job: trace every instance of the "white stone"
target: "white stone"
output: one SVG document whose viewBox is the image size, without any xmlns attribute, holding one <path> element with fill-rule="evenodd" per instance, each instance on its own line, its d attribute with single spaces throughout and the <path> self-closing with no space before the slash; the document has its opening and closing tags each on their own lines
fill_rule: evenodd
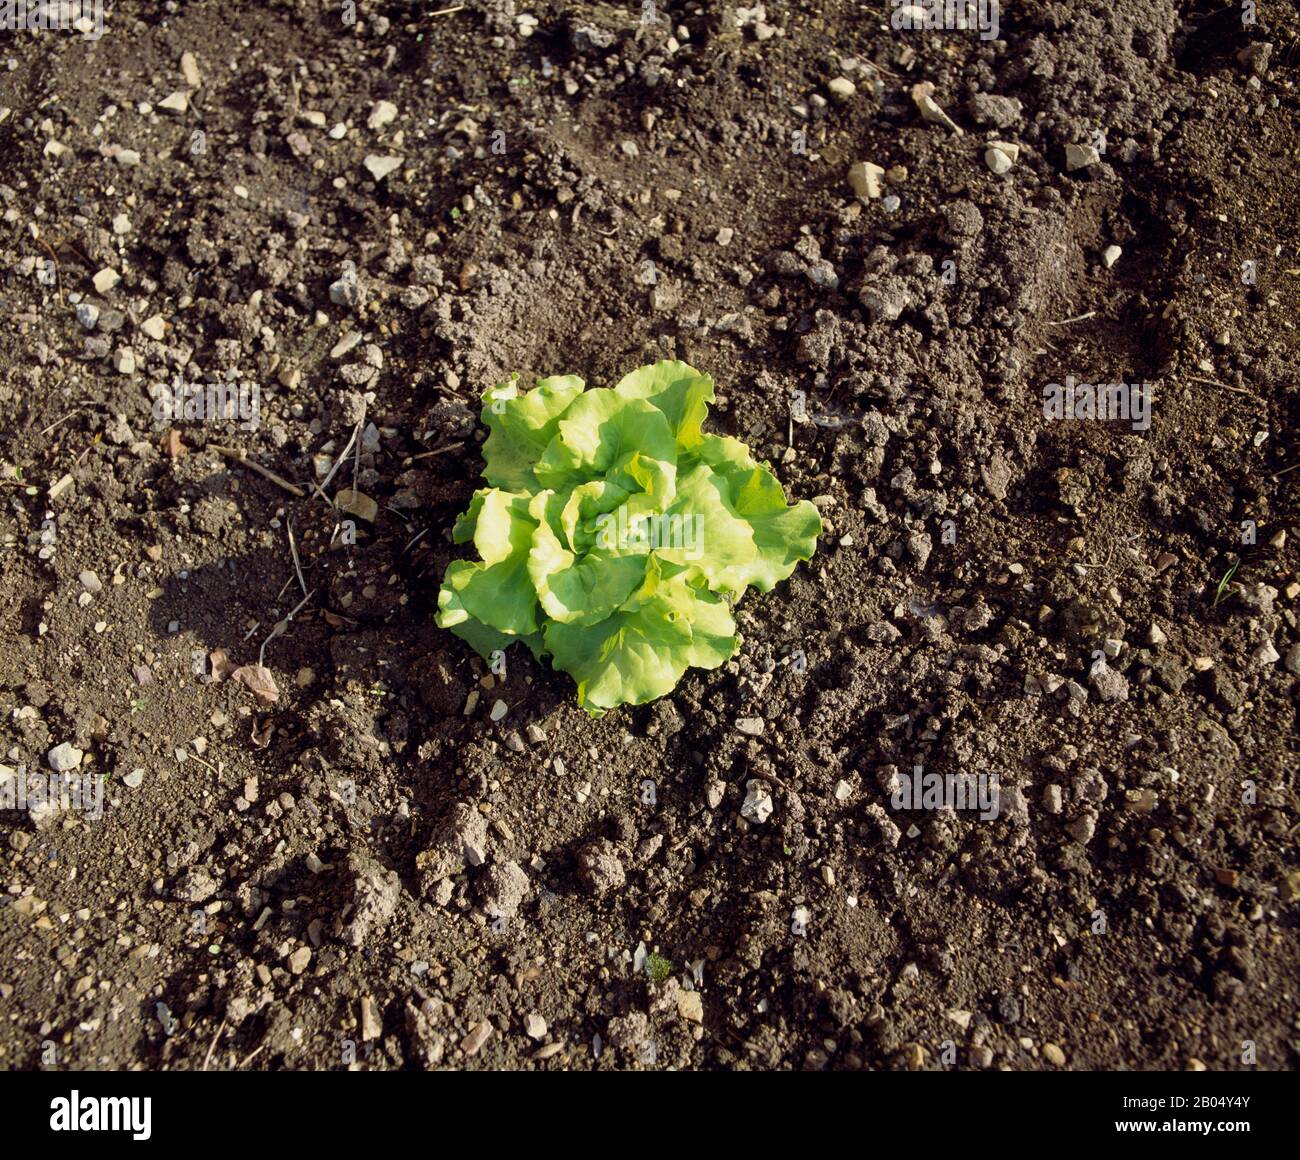
<svg viewBox="0 0 1300 1160">
<path fill-rule="evenodd" d="M 380 155 L 370 154 L 364 160 L 364 166 L 376 181 L 381 180 L 401 167 L 403 163 L 403 158 L 389 155 Z"/>
<path fill-rule="evenodd" d="M 1087 145 L 1067 144 L 1065 152 L 1067 170 L 1072 171 L 1089 167 L 1096 164 L 1100 161 L 1100 154 L 1094 146 Z"/>
<path fill-rule="evenodd" d="M 1000 175 L 1009 171 L 1012 167 L 1012 161 L 1003 151 L 991 146 L 985 150 L 984 159 L 986 166 L 995 174 Z"/>
<path fill-rule="evenodd" d="M 846 101 L 856 93 L 856 87 L 854 83 L 843 76 L 838 76 L 828 83 L 828 90 L 834 99 L 841 102 Z"/>
<path fill-rule="evenodd" d="M 201 85 L 201 77 L 195 56 L 189 52 L 184 52 L 180 59 L 180 70 L 187 86 L 192 89 L 198 89 Z"/>
<path fill-rule="evenodd" d="M 751 779 L 747 784 L 747 793 L 741 809 L 742 816 L 753 823 L 762 824 L 771 816 L 774 806 L 766 781 Z"/>
<path fill-rule="evenodd" d="M 381 100 L 374 105 L 368 119 L 368 125 L 371 130 L 378 131 L 395 121 L 398 115 L 398 109 L 396 105 L 386 100 Z"/>
<path fill-rule="evenodd" d="M 882 193 L 881 180 L 885 171 L 881 166 L 865 161 L 859 161 L 850 166 L 848 174 L 849 183 L 854 192 L 860 199 L 871 200 L 879 199 Z"/>
<path fill-rule="evenodd" d="M 68 743 L 64 742 L 50 750 L 47 755 L 47 759 L 51 768 L 56 772 L 62 773 L 77 769 L 80 765 L 84 755 L 83 751 Z"/>
</svg>

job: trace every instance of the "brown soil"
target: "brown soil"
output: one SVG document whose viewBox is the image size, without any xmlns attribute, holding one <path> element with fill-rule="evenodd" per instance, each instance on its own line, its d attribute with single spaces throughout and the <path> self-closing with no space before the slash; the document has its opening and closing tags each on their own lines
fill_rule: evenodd
<svg viewBox="0 0 1300 1160">
<path fill-rule="evenodd" d="M 1217 0 L 1058 0 L 1002 6 L 1000 36 L 890 30 L 886 4 L 769 4 L 763 26 L 712 0 L 662 5 L 647 25 L 637 5 L 360 3 L 358 21 L 306 0 L 118 3 L 102 38 L 0 31 L 0 777 L 46 775 L 55 746 L 81 750 L 80 779 L 106 778 L 104 811 L 0 810 L 6 892 L 0 915 L 0 1065 L 9 1068 L 920 1068 L 1293 1069 L 1297 1059 L 1297 610 L 1298 226 L 1294 9 L 1262 0 L 1253 27 Z M 576 373 L 598 386 L 656 357 L 682 357 L 718 380 L 712 428 L 745 439 L 797 498 L 818 498 L 830 529 L 811 565 L 738 609 L 744 648 L 724 670 L 690 673 L 670 698 L 589 721 L 568 677 L 513 655 L 503 682 L 431 618 L 455 520 L 477 483 L 478 393 L 510 374 Z M 1043 389 L 1066 380 L 1154 384 L 1150 426 L 1045 417 Z M 891 808 L 891 779 L 911 768 L 1000 779 L 1001 815 Z M 179 380 L 256 384 L 259 422 L 156 420 L 150 388 Z M 352 544 L 330 543 L 338 513 L 314 486 L 360 432 L 327 492 L 354 486 L 379 504 Z M 280 696 L 267 706 L 218 663 L 256 664 L 262 648 Z M 845 174 L 860 159 L 883 166 L 885 200 L 856 200 Z M 921 119 L 909 89 L 926 80 L 963 135 Z M 740 816 L 750 781 L 765 782 L 775 810 L 761 825 Z M 1021 145 L 1011 171 L 995 176 L 983 159 L 990 139 Z M 1101 143 L 1097 163 L 1069 171 L 1065 146 Z M 271 629 L 303 600 L 288 529 L 311 597 L 279 636 Z M 367 156 L 402 158 L 376 182 Z"/>
</svg>

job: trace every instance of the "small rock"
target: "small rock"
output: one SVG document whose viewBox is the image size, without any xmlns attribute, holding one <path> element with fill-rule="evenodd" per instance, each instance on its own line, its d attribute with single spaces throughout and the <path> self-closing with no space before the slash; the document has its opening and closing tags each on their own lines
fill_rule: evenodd
<svg viewBox="0 0 1300 1160">
<path fill-rule="evenodd" d="M 1102 253 L 1102 260 L 1105 267 L 1109 269 L 1113 267 L 1119 259 L 1122 254 L 1122 248 L 1117 245 L 1113 244 L 1106 247 Z"/>
<path fill-rule="evenodd" d="M 984 161 L 989 170 L 995 174 L 1000 175 L 1009 172 L 1013 164 L 1012 160 L 1005 152 L 993 146 L 989 146 L 984 153 Z"/>
<path fill-rule="evenodd" d="M 379 1039 L 383 1031 L 383 1024 L 382 1017 L 373 998 L 369 996 L 363 996 L 360 1001 L 360 1023 L 362 1040 L 367 1042 Z"/>
<path fill-rule="evenodd" d="M 977 93 L 970 100 L 967 107 L 973 120 L 979 125 L 991 125 L 999 129 L 1006 129 L 1017 123 L 1021 119 L 1023 107 L 1020 100 L 987 93 Z"/>
<path fill-rule="evenodd" d="M 148 337 L 156 341 L 161 341 L 165 334 L 165 322 L 161 315 L 154 315 L 144 321 L 140 325 L 140 330 Z"/>
<path fill-rule="evenodd" d="M 464 1038 L 461 1045 L 464 1053 L 468 1056 L 476 1055 L 493 1033 L 493 1027 L 488 1021 L 484 1020 L 478 1022 Z"/>
<path fill-rule="evenodd" d="M 402 893 L 401 879 L 396 872 L 377 865 L 367 865 L 354 857 L 349 859 L 349 866 L 353 875 L 351 903 L 352 907 L 351 918 L 341 933 L 345 943 L 354 947 L 362 947 L 373 933 L 384 929 L 394 914 Z"/>
<path fill-rule="evenodd" d="M 183 901 L 201 903 L 208 901 L 218 891 L 219 883 L 208 868 L 204 866 L 194 866 L 187 869 L 178 885 L 176 893 L 177 897 Z"/>
<path fill-rule="evenodd" d="M 1105 665 L 1090 674 L 1090 682 L 1102 701 L 1110 702 L 1119 701 L 1127 701 L 1129 697 L 1129 681 L 1117 670 Z"/>
<path fill-rule="evenodd" d="M 1271 639 L 1266 639 L 1253 651 L 1252 655 L 1257 664 L 1268 665 L 1276 663 L 1280 657 Z"/>
<path fill-rule="evenodd" d="M 536 1013 L 532 1013 L 525 1017 L 525 1032 L 528 1037 L 536 1041 L 540 1041 L 546 1036 L 548 1027 L 545 1019 Z"/>
<path fill-rule="evenodd" d="M 191 89 L 198 89 L 202 85 L 201 77 L 196 58 L 192 53 L 187 51 L 182 54 L 180 60 L 180 69 L 186 85 Z"/>
<path fill-rule="evenodd" d="M 853 97 L 856 92 L 856 85 L 846 77 L 839 76 L 828 82 L 828 90 L 834 100 L 842 103 Z"/>
<path fill-rule="evenodd" d="M 704 1016 L 702 998 L 698 991 L 683 991 L 678 992 L 677 1005 L 679 1017 L 686 1021 L 702 1025 Z"/>
<path fill-rule="evenodd" d="M 493 917 L 510 918 L 515 915 L 531 890 L 531 883 L 527 875 L 519 865 L 512 861 L 493 863 L 484 873 L 479 882 L 480 895 L 485 912 Z"/>
<path fill-rule="evenodd" d="M 858 198 L 864 200 L 875 200 L 880 198 L 882 193 L 881 180 L 884 174 L 883 168 L 871 162 L 859 161 L 851 165 L 848 172 L 849 184 Z"/>
<path fill-rule="evenodd" d="M 374 523 L 378 513 L 378 502 L 361 492 L 350 489 L 342 489 L 335 495 L 335 504 L 338 509 L 348 514 L 353 515 L 367 523 Z"/>
<path fill-rule="evenodd" d="M 1262 76 L 1267 73 L 1274 46 L 1272 42 L 1266 41 L 1256 41 L 1239 50 L 1236 55 L 1236 60 L 1255 76 Z"/>
<path fill-rule="evenodd" d="M 328 291 L 331 302 L 337 305 L 353 308 L 364 302 L 365 294 L 360 282 L 355 265 L 349 261 L 343 266 L 338 279 L 330 285 Z M 360 334 L 356 340 L 360 342 Z"/>
<path fill-rule="evenodd" d="M 177 116 L 185 114 L 188 110 L 189 98 L 185 92 L 177 91 L 170 94 L 159 103 L 158 108 L 163 111 Z"/>
<path fill-rule="evenodd" d="M 50 766 L 55 772 L 62 773 L 77 769 L 83 760 L 84 752 L 66 741 L 53 748 L 48 752 L 47 759 Z"/>
<path fill-rule="evenodd" d="M 376 103 L 372 109 L 367 122 L 369 128 L 374 131 L 378 131 L 394 121 L 398 115 L 398 109 L 396 105 L 386 100 L 381 100 Z M 369 157 L 366 164 L 369 168 Z"/>
<path fill-rule="evenodd" d="M 404 159 L 398 156 L 370 154 L 365 157 L 363 164 L 376 182 L 382 180 L 402 166 Z"/>
<path fill-rule="evenodd" d="M 622 888 L 626 881 L 626 874 L 616 846 L 606 839 L 599 839 L 587 846 L 579 853 L 577 858 L 579 878 L 588 889 L 597 894 L 602 894 L 610 890 Z"/>
<path fill-rule="evenodd" d="M 1069 172 L 1087 168 L 1100 162 L 1100 154 L 1095 146 L 1087 145 L 1067 144 L 1065 151 L 1066 168 Z"/>
<path fill-rule="evenodd" d="M 762 824 L 771 816 L 774 806 L 767 783 L 758 779 L 752 779 L 747 782 L 747 793 L 741 808 L 742 817 L 756 824 Z"/>
<path fill-rule="evenodd" d="M 106 267 L 95 274 L 92 279 L 92 283 L 96 291 L 101 294 L 105 294 L 117 287 L 122 279 L 115 269 Z"/>
<path fill-rule="evenodd" d="M 1091 840 L 1095 833 L 1097 818 L 1097 814 L 1091 811 L 1087 811 L 1066 825 L 1066 831 L 1078 844 L 1085 845 Z"/>
<path fill-rule="evenodd" d="M 1045 1059 L 1055 1067 L 1061 1067 L 1065 1065 L 1066 1059 L 1064 1052 L 1055 1044 L 1049 1042 L 1042 1045 L 1042 1053 Z"/>
<path fill-rule="evenodd" d="M 1286 658 L 1284 663 L 1287 670 L 1294 675 L 1300 676 L 1300 643 L 1292 644 L 1286 655 Z"/>
<path fill-rule="evenodd" d="M 116 371 L 124 376 L 134 374 L 136 367 L 135 355 L 130 348 L 120 347 L 115 350 L 113 357 L 113 364 Z"/>
</svg>

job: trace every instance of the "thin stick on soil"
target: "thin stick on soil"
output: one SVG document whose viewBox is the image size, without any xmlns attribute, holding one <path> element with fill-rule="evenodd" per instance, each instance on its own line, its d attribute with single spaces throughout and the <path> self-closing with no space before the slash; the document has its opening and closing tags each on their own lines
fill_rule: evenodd
<svg viewBox="0 0 1300 1160">
<path fill-rule="evenodd" d="M 269 643 L 286 632 L 295 615 L 305 606 L 314 594 L 314 588 L 304 596 L 303 600 L 289 613 L 274 625 L 271 631 L 259 650 L 259 666 L 264 666 L 264 658 L 265 650 Z"/>
<path fill-rule="evenodd" d="M 298 498 L 302 498 L 306 493 L 296 485 L 288 481 L 274 472 L 247 458 L 247 454 L 243 450 L 216 444 L 208 444 L 209 449 L 241 464 Z"/>
<path fill-rule="evenodd" d="M 338 457 L 323 481 L 319 486 L 319 490 L 324 494 L 326 489 L 334 477 L 342 463 L 346 460 L 361 430 L 361 424 L 357 423 L 354 428 L 352 435 L 344 449 Z"/>
<path fill-rule="evenodd" d="M 353 463 L 352 488 L 354 502 L 357 494 L 357 486 L 359 471 L 359 463 L 362 445 L 361 440 L 358 439 L 355 444 Z M 358 427 L 361 427 L 359 422 Z"/>
<path fill-rule="evenodd" d="M 429 14 L 430 17 L 437 17 L 456 13 L 465 9 L 466 5 L 455 6 L 435 11 Z"/>
<path fill-rule="evenodd" d="M 42 436 L 47 434 L 76 414 L 83 410 L 83 407 L 76 407 L 38 433 Z"/>
<path fill-rule="evenodd" d="M 266 1040 L 240 1062 L 237 1066 L 241 1069 L 246 1066 L 259 1054 L 265 1049 L 270 1040 L 268 1036 Z"/>
<path fill-rule="evenodd" d="M 451 443 L 429 451 L 418 453 L 411 457 L 412 461 L 419 460 L 440 455 L 463 448 L 465 445 L 463 441 Z"/>
<path fill-rule="evenodd" d="M 1061 326 L 1083 321 L 1093 318 L 1097 312 L 1093 310 L 1081 315 L 1063 320 L 1055 321 L 1049 321 L 1046 325 Z"/>
<path fill-rule="evenodd" d="M 223 768 L 219 765 L 215 767 L 194 753 L 189 753 L 187 758 L 195 761 L 219 778 L 223 773 Z"/>
<path fill-rule="evenodd" d="M 291 522 L 286 520 L 287 535 L 296 574 L 303 593 L 306 595 L 308 591 L 302 569 Z"/>
<path fill-rule="evenodd" d="M 1232 392 L 1246 395 L 1262 402 L 1264 401 L 1252 392 L 1246 389 L 1206 378 L 1189 375 L 1187 377 L 1189 381 L 1195 382 L 1220 388 Z"/>
<path fill-rule="evenodd" d="M 208 1048 L 202 1068 L 203 1071 L 207 1071 L 216 1045 L 220 1037 L 226 1026 L 226 1020 L 223 1018 Z"/>
</svg>

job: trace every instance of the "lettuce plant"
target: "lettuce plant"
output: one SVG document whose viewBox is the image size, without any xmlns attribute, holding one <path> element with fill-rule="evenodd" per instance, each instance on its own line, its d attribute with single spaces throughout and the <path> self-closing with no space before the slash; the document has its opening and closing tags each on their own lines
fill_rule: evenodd
<svg viewBox="0 0 1300 1160">
<path fill-rule="evenodd" d="M 767 592 L 814 553 L 822 521 L 807 500 L 788 506 L 780 482 L 735 438 L 703 433 L 709 403 L 714 399 L 712 378 L 679 361 L 663 361 L 634 370 L 612 388 L 587 389 L 577 376 L 553 376 L 520 395 L 514 379 L 484 392 L 482 418 L 490 433 L 483 447 L 485 488 L 478 490 L 452 530 L 456 543 L 473 542 L 480 559 L 451 562 L 439 594 L 437 623 L 463 638 L 486 659 L 518 640 L 576 680 L 579 703 L 594 717 L 620 704 L 641 704 L 669 693 L 688 667 L 717 668 L 734 654 L 739 644 L 730 606 L 750 587 Z"/>
</svg>

